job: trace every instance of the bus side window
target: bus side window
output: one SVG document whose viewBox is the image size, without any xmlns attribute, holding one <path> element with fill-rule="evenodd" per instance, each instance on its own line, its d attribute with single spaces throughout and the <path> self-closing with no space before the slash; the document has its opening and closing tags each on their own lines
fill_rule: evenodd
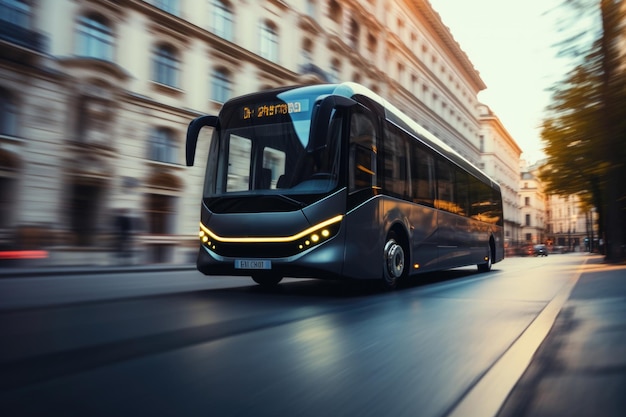
<svg viewBox="0 0 626 417">
<path fill-rule="evenodd" d="M 450 163 L 441 159 L 437 159 L 437 193 L 436 208 L 455 213 L 458 211 L 455 201 L 454 194 L 454 185 L 455 181 L 454 174 L 454 169 Z"/>
<path fill-rule="evenodd" d="M 354 112 L 351 117 L 350 124 L 350 147 L 349 189 L 351 192 L 366 188 L 370 188 L 376 185 L 376 135 L 374 126 L 371 120 L 364 113 L 358 112 Z"/>
<path fill-rule="evenodd" d="M 413 146 L 411 149 L 412 200 L 417 203 L 433 207 L 435 198 L 435 180 L 434 182 L 435 164 L 434 159 L 431 153 L 421 146 Z"/>
<path fill-rule="evenodd" d="M 385 127 L 384 146 L 384 156 L 383 161 L 384 165 L 384 179 L 383 177 L 385 191 L 389 194 L 400 198 L 404 198 L 408 199 L 411 193 L 411 179 L 409 176 L 409 159 L 408 136 L 400 130 L 394 127 L 390 123 L 386 123 Z"/>
<path fill-rule="evenodd" d="M 456 194 L 456 207 L 458 210 L 457 214 L 465 216 L 469 215 L 469 181 L 467 172 L 458 168 L 456 170 L 455 186 Z"/>
</svg>

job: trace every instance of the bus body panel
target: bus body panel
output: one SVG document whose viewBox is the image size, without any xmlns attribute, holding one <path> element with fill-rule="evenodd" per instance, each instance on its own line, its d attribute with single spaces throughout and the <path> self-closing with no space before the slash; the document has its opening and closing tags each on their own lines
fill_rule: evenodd
<svg viewBox="0 0 626 417">
<path fill-rule="evenodd" d="M 321 200 L 302 209 L 304 216 L 308 219 L 311 226 L 326 220 L 345 213 L 347 190 L 344 188 L 322 199 Z"/>
<path fill-rule="evenodd" d="M 471 259 L 470 246 L 469 225 L 470 219 L 451 213 L 440 211 L 438 218 L 438 234 L 437 232 L 439 268 L 449 268 L 469 264 Z"/>
<path fill-rule="evenodd" d="M 410 211 L 410 224 L 412 229 L 411 238 L 411 273 L 425 272 L 437 269 L 438 265 L 438 243 L 437 239 L 438 221 L 438 211 L 430 207 L 408 203 L 405 203 Z"/>
<path fill-rule="evenodd" d="M 262 238 L 288 238 L 323 222 L 342 214 L 345 207 L 345 188 L 335 193 L 301 210 L 286 212 L 258 213 L 231 213 L 221 214 L 211 213 L 204 205 L 202 220 L 204 226 L 223 239 L 238 238 L 259 238 L 259 242 L 248 242 L 238 243 L 241 249 L 241 254 L 224 256 L 210 246 L 215 242 L 204 243 L 200 249 L 198 260 L 198 269 L 206 275 L 243 275 L 247 276 L 256 271 L 235 268 L 235 259 L 270 260 L 272 267 L 271 272 L 284 276 L 302 277 L 335 278 L 342 276 L 345 234 L 343 223 L 341 223 L 337 234 L 322 244 L 285 256 L 262 255 L 268 244 Z M 298 245 L 297 240 L 292 245 Z"/>
<path fill-rule="evenodd" d="M 211 213 L 207 223 L 202 223 L 208 228 L 217 235 L 224 237 L 257 237 L 278 236 L 288 236 L 293 235 L 311 226 L 311 225 L 301 210 L 291 212 L 267 213 L 233 213 L 221 214 Z"/>
<path fill-rule="evenodd" d="M 341 272 L 343 268 L 344 260 L 345 232 L 343 224 L 338 234 L 323 244 L 294 256 L 279 258 L 268 258 L 271 262 L 271 273 L 284 277 L 330 279 L 340 279 L 342 276 Z M 239 257 L 227 257 L 218 255 L 205 246 L 201 246 L 199 253 L 197 263 L 198 270 L 206 275 L 247 276 L 252 275 L 255 271 L 248 269 L 235 269 L 235 262 Z M 259 260 L 264 258 L 252 258 Z"/>
<path fill-rule="evenodd" d="M 360 279 L 376 279 L 382 277 L 382 250 L 384 236 L 381 231 L 380 223 L 382 204 L 382 197 L 373 197 L 346 214 L 344 221 L 346 233 L 345 262 L 343 275 L 349 278 Z"/>
</svg>

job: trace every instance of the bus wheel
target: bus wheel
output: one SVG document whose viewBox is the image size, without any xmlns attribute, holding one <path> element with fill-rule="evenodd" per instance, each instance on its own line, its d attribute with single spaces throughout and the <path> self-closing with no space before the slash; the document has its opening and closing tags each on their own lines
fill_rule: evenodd
<svg viewBox="0 0 626 417">
<path fill-rule="evenodd" d="M 252 275 L 252 279 L 258 284 L 266 288 L 271 288 L 277 286 L 282 279 L 282 277 L 278 275 L 268 274 L 256 274 Z"/>
<path fill-rule="evenodd" d="M 487 262 L 480 264 L 478 264 L 477 267 L 479 272 L 488 272 L 491 270 L 492 266 L 492 255 L 491 244 L 488 248 L 488 253 L 485 260 Z"/>
<path fill-rule="evenodd" d="M 390 232 L 388 236 L 384 249 L 383 262 L 384 260 L 383 271 L 383 275 L 382 284 L 384 289 L 389 290 L 395 289 L 398 283 L 398 280 L 403 276 L 406 267 L 405 262 L 405 253 L 403 247 L 398 243 L 394 232 Z"/>
</svg>

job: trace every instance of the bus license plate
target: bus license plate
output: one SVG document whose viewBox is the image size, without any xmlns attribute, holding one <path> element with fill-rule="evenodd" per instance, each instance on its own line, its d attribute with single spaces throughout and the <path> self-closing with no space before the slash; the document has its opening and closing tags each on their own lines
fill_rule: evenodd
<svg viewBox="0 0 626 417">
<path fill-rule="evenodd" d="M 271 260 L 245 259 L 235 259 L 235 269 L 246 269 L 263 270 L 267 270 L 271 269 Z"/>
</svg>

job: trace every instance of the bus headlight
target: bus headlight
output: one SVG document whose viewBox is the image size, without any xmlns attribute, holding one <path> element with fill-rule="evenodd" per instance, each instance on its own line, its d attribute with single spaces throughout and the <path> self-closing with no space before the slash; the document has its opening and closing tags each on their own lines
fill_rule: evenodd
<svg viewBox="0 0 626 417">
<path fill-rule="evenodd" d="M 242 248 L 251 245 L 263 245 L 264 248 L 279 248 L 276 253 L 283 253 L 283 256 L 290 256 L 289 253 L 293 254 L 320 244 L 330 239 L 338 233 L 344 215 L 337 215 L 337 216 L 321 222 L 298 233 L 290 236 L 219 236 L 200 222 L 199 239 L 205 246 L 215 250 L 218 244 L 223 251 L 225 246 Z"/>
<path fill-rule="evenodd" d="M 316 231 L 305 236 L 297 242 L 297 246 L 299 250 L 304 250 L 318 245 L 326 241 L 335 235 L 336 235 L 339 229 L 340 223 L 333 223 L 335 224 L 328 225 L 321 230 L 316 230 Z"/>
</svg>

